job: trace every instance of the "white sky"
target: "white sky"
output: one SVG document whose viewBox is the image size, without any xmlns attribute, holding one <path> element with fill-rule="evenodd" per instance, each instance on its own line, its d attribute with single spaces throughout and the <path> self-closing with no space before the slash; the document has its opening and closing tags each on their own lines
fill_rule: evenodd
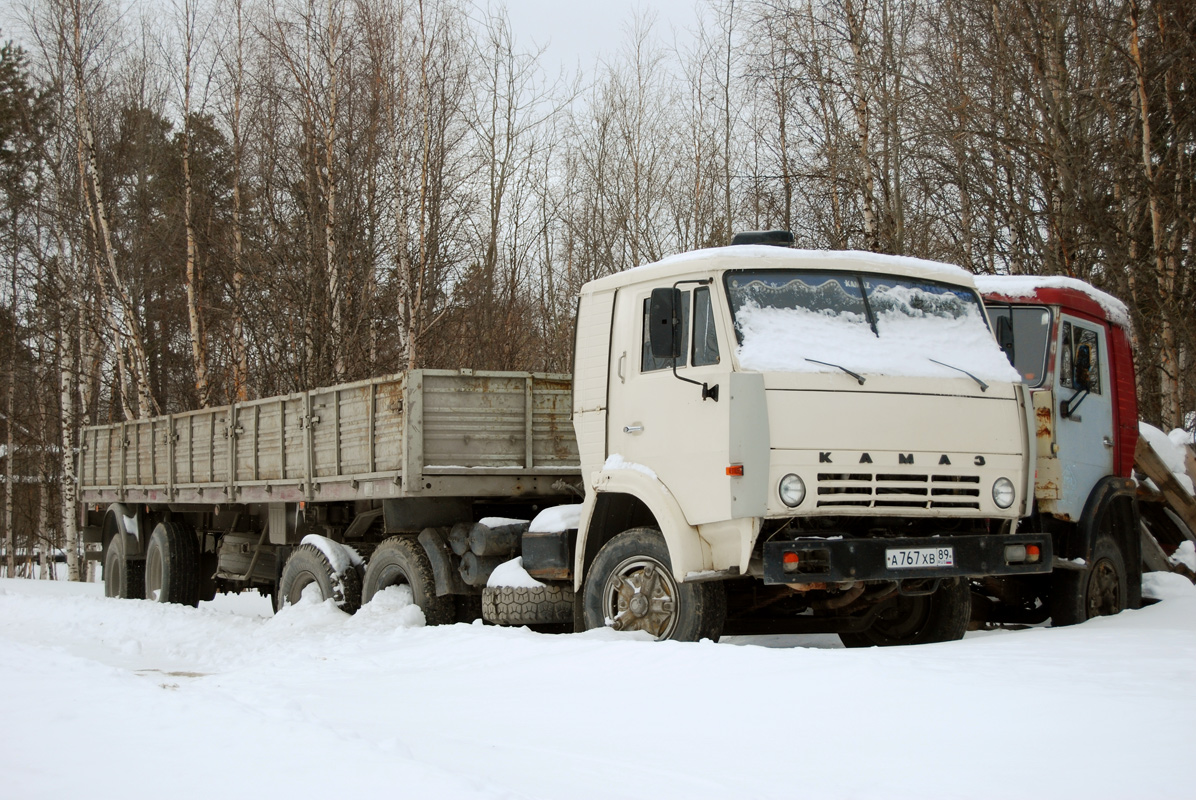
<svg viewBox="0 0 1196 800">
<path fill-rule="evenodd" d="M 529 49 L 533 43 L 549 46 L 543 57 L 546 71 L 555 72 L 558 65 L 574 72 L 579 65 L 589 75 L 597 59 L 608 57 L 621 46 L 637 11 L 656 16 L 655 35 L 664 42 L 672 42 L 674 27 L 680 32 L 694 25 L 700 0 L 505 0 L 517 41 Z M 485 7 L 485 0 L 476 0 L 481 7 Z"/>
</svg>

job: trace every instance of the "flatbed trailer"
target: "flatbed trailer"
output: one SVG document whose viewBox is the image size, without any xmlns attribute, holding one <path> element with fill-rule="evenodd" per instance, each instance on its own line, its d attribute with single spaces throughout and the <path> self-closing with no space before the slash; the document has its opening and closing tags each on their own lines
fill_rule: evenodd
<svg viewBox="0 0 1196 800">
<path fill-rule="evenodd" d="M 276 397 L 90 428 L 85 431 L 78 469 L 81 498 L 86 504 L 131 503 L 208 504 L 225 502 L 262 503 L 333 501 L 371 502 L 394 498 L 555 496 L 563 494 L 560 484 L 580 485 L 580 462 L 571 421 L 571 380 L 566 374 L 417 370 L 410 372 Z"/>
</svg>

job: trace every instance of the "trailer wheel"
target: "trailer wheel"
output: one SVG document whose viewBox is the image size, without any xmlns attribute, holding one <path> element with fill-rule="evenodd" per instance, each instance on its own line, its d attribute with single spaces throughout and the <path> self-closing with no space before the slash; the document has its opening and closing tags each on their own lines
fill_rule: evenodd
<svg viewBox="0 0 1196 800">
<path fill-rule="evenodd" d="M 355 613 L 361 605 L 361 580 L 355 568 L 350 565 L 345 571 L 338 573 L 321 550 L 312 545 L 301 545 L 292 551 L 284 566 L 275 600 L 276 610 L 297 603 L 309 587 L 317 587 L 321 601 L 332 599 L 337 607 L 349 614 Z"/>
<path fill-rule="evenodd" d="M 971 616 L 971 593 L 969 581 L 963 577 L 941 581 L 938 588 L 930 595 L 898 595 L 887 608 L 880 612 L 870 628 L 862 632 L 854 633 L 841 632 L 838 636 L 846 647 L 893 646 L 922 644 L 957 640 L 962 638 L 967 629 Z"/>
<path fill-rule="evenodd" d="M 377 592 L 394 585 L 408 585 L 411 589 L 414 603 L 422 609 L 427 626 L 450 624 L 456 621 L 457 609 L 452 595 L 438 596 L 431 564 L 421 545 L 410 537 L 399 536 L 386 539 L 374 551 L 366 567 L 363 585 L 362 602 L 369 602 Z"/>
<path fill-rule="evenodd" d="M 129 559 L 126 555 L 126 545 L 123 534 L 118 532 L 110 540 L 105 551 L 103 572 L 105 596 L 115 598 L 136 599 L 144 597 L 144 561 Z"/>
<path fill-rule="evenodd" d="M 195 534 L 188 526 L 172 521 L 157 523 L 151 535 L 144 564 L 144 597 L 151 601 L 197 606 L 199 599 L 199 547 Z"/>
<path fill-rule="evenodd" d="M 726 618 L 726 600 L 724 587 L 718 582 L 678 583 L 672 573 L 667 546 L 661 532 L 651 528 L 635 528 L 617 535 L 602 547 L 590 568 L 584 588 L 584 614 L 586 630 L 607 625 L 618 630 L 646 631 L 658 640 L 671 639 L 681 641 L 718 640 Z"/>
<path fill-rule="evenodd" d="M 497 586 L 484 588 L 482 596 L 483 619 L 494 624 L 519 626 L 526 625 L 564 624 L 572 622 L 574 593 L 571 587 L 558 586 L 516 587 Z"/>
<path fill-rule="evenodd" d="M 1116 614 L 1127 607 L 1128 580 L 1124 558 L 1119 547 L 1108 534 L 1102 534 L 1095 542 L 1091 563 L 1083 570 L 1058 570 L 1051 576 L 1050 603 L 1052 626 L 1063 626 L 1081 623 L 1094 617 Z"/>
</svg>

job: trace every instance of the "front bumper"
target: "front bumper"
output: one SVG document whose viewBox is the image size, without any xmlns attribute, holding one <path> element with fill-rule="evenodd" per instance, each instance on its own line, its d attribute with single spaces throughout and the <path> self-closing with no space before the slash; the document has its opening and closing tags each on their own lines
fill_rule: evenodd
<svg viewBox="0 0 1196 800">
<path fill-rule="evenodd" d="M 1045 534 L 1017 534 L 1013 535 L 960 535 L 908 538 L 804 538 L 770 541 L 763 545 L 764 583 L 771 584 L 827 583 L 851 581 L 970 577 L 1022 574 L 1038 574 L 1051 572 L 1053 556 L 1050 536 Z M 894 568 L 888 565 L 886 555 L 888 551 L 920 548 L 937 549 L 946 547 L 954 549 L 951 566 L 925 566 Z M 1017 560 L 1018 547 L 1039 547 L 1037 561 Z M 797 554 L 798 571 L 785 571 L 785 554 Z M 1011 553 L 1016 557 L 1012 561 L 1006 556 Z"/>
</svg>

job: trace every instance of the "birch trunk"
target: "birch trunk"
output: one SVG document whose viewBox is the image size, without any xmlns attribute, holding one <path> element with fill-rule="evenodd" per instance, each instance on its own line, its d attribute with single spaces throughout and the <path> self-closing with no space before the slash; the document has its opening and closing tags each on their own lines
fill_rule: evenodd
<svg viewBox="0 0 1196 800">
<path fill-rule="evenodd" d="M 195 5 L 189 0 L 183 7 L 183 33 L 184 60 L 183 69 L 183 126 L 181 139 L 184 192 L 184 223 L 186 244 L 185 267 L 185 285 L 194 382 L 199 407 L 208 406 L 210 390 L 207 363 L 207 351 L 201 303 L 202 290 L 193 213 L 193 186 L 191 166 L 191 119 L 192 67 L 194 47 Z"/>
<path fill-rule="evenodd" d="M 80 146 L 82 151 L 81 166 L 85 171 L 83 178 L 83 193 L 93 230 L 97 230 L 106 272 L 97 268 L 97 275 L 110 291 L 120 308 L 120 316 L 109 311 L 107 321 L 118 341 L 127 340 L 133 355 L 129 376 L 138 402 L 137 417 L 152 416 L 160 411 L 149 384 L 149 362 L 140 329 L 139 316 L 117 267 L 108 214 L 105 201 L 93 129 L 91 124 L 85 79 L 81 10 L 77 2 L 71 6 L 74 13 L 72 61 L 76 107 L 76 120 L 79 127 Z"/>
<path fill-rule="evenodd" d="M 863 177 L 862 195 L 865 248 L 875 252 L 879 246 L 878 229 L 874 207 L 875 179 L 870 153 L 870 140 L 869 97 L 864 73 L 863 52 L 863 20 L 856 14 L 852 0 L 846 0 L 845 9 L 852 60 L 852 75 L 854 90 L 851 100 L 856 119 L 861 168 Z"/>
<path fill-rule="evenodd" d="M 1139 46 L 1139 8 L 1137 0 L 1130 0 L 1130 43 L 1129 50 L 1135 72 L 1142 141 L 1141 161 L 1148 194 L 1148 205 L 1151 219 L 1152 247 L 1159 294 L 1160 316 L 1160 362 L 1158 366 L 1160 389 L 1160 414 L 1162 424 L 1169 429 L 1182 423 L 1179 393 L 1178 350 L 1172 316 L 1172 308 L 1176 277 L 1165 252 L 1164 236 L 1165 232 L 1153 159 L 1152 126 L 1150 118 L 1150 107 L 1146 84 L 1146 74 Z"/>
</svg>

